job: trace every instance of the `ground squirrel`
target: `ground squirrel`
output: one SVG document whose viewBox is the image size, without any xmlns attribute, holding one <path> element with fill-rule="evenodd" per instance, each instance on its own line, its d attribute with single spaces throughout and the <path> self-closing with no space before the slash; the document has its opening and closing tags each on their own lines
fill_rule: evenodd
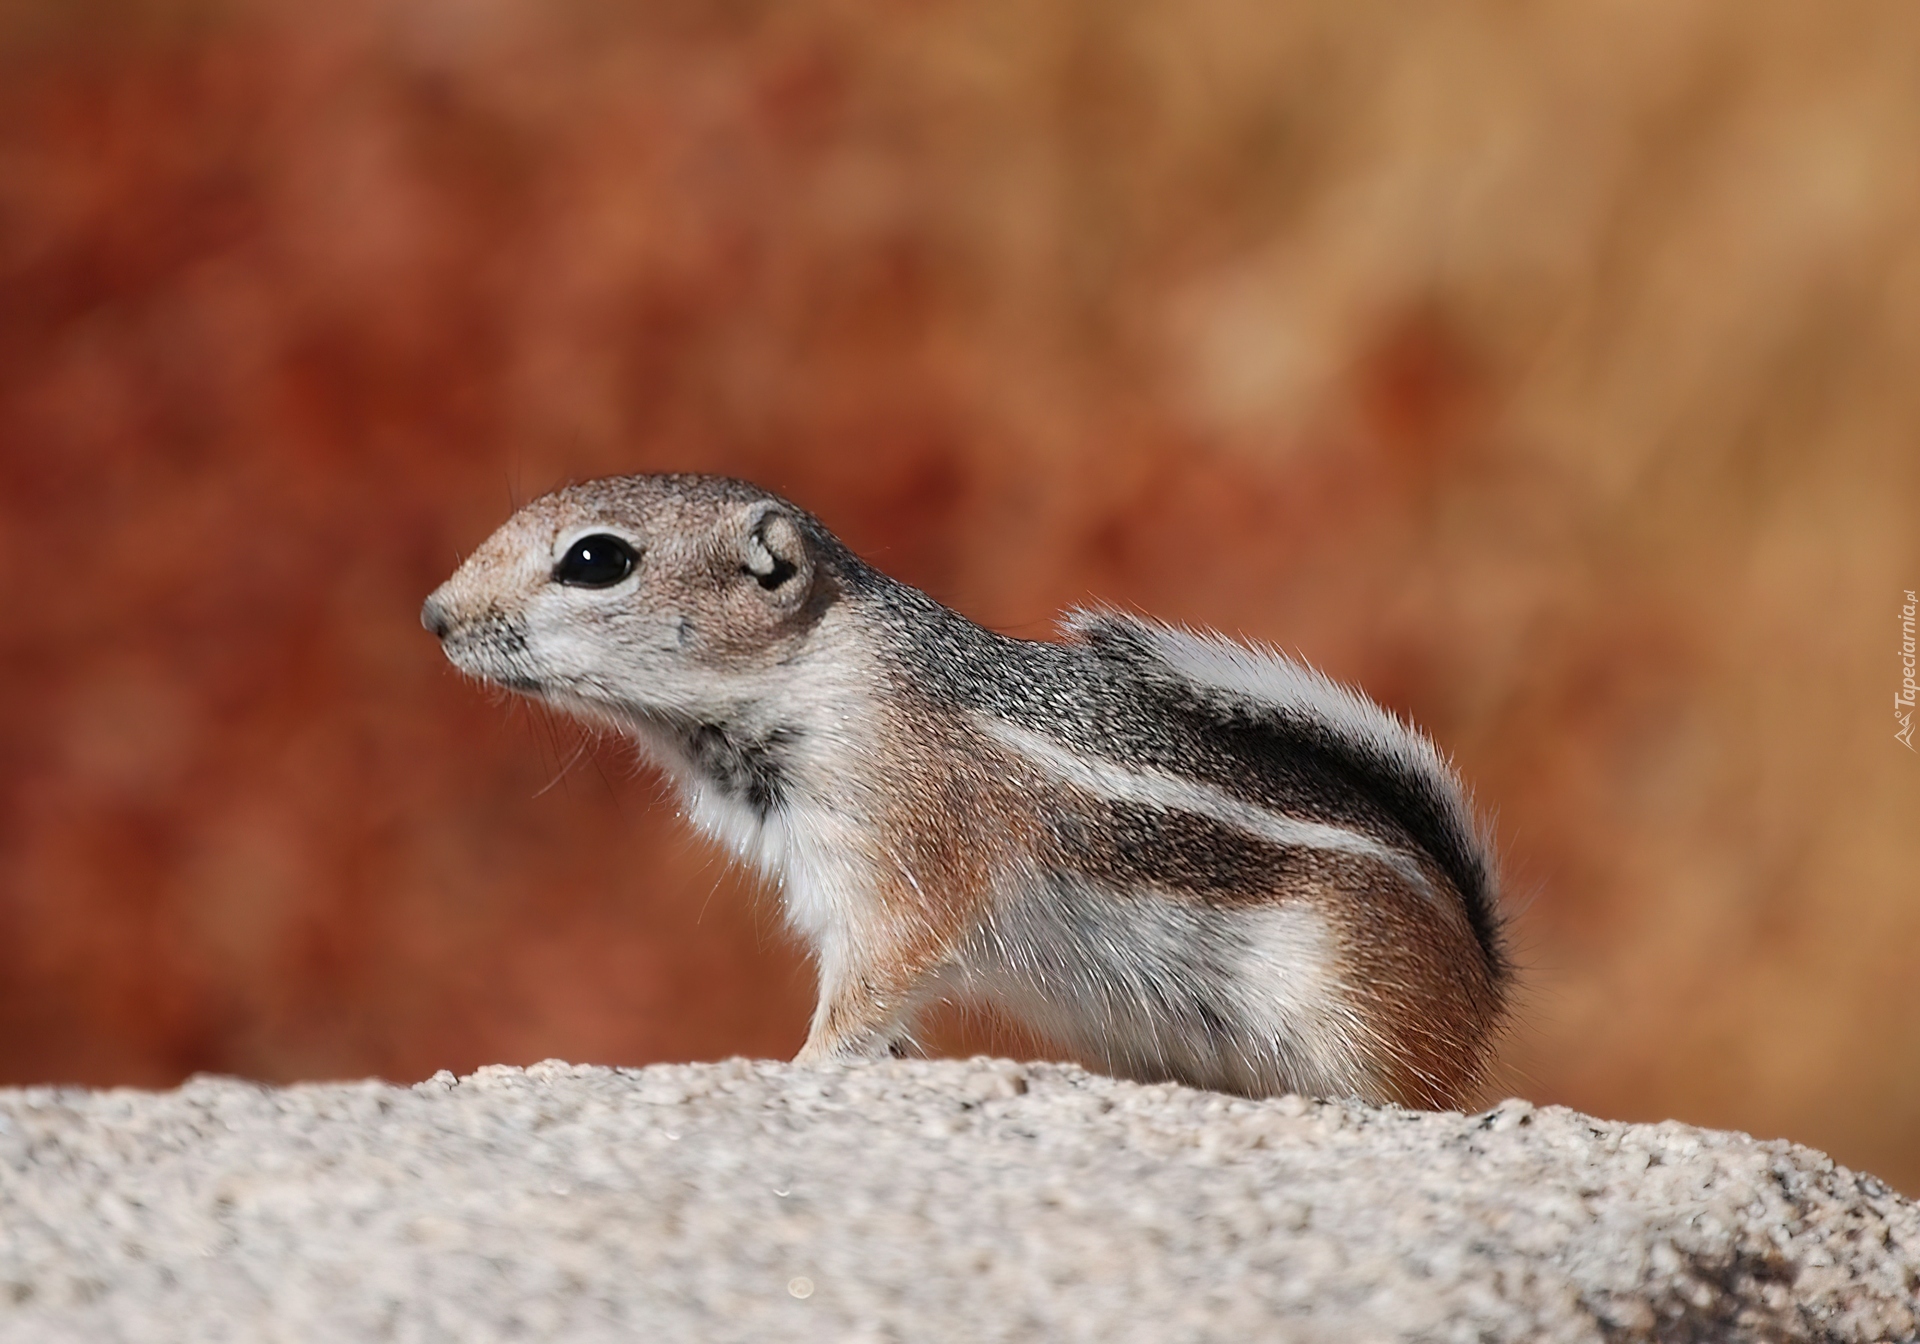
<svg viewBox="0 0 1920 1344">
<path fill-rule="evenodd" d="M 1454 773 L 1427 738 L 1363 696 L 1276 652 L 1100 609 L 1068 613 L 1056 643 L 992 633 L 863 562 L 805 511 L 746 482 L 690 474 L 590 480 L 532 501 L 485 541 L 425 603 L 421 618 L 459 669 L 629 735 L 679 786 L 692 821 L 779 885 L 787 918 L 817 959 L 821 994 L 800 1059 L 876 1057 L 909 1049 L 916 1013 L 941 997 L 988 1003 L 1095 1065 L 1139 1080 L 1170 1080 L 1254 1096 L 1290 1091 L 1437 1106 L 1456 1103 L 1479 1077 L 1508 984 L 1489 848 Z"/>
</svg>

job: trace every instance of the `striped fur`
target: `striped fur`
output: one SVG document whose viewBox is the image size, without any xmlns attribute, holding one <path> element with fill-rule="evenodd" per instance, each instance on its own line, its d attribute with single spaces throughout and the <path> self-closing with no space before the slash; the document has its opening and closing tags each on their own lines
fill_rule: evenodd
<svg viewBox="0 0 1920 1344">
<path fill-rule="evenodd" d="M 1289 1090 L 1437 1105 L 1458 1101 L 1477 1081 L 1507 990 L 1492 862 L 1458 780 L 1428 739 L 1360 695 L 1275 652 L 1102 610 L 1070 613 L 1055 643 L 995 635 L 862 563 L 806 513 L 741 481 L 667 475 L 593 481 L 534 501 L 492 536 L 428 602 L 422 618 L 463 670 L 624 731 L 681 786 L 690 819 L 780 886 L 787 917 L 819 961 L 822 994 L 803 1057 L 873 1056 L 908 1048 L 918 1011 L 941 996 L 974 1000 L 1005 1010 L 1094 1066 L 1258 1096 Z M 567 545 L 604 531 L 641 557 L 632 576 L 602 589 L 555 579 Z"/>
</svg>

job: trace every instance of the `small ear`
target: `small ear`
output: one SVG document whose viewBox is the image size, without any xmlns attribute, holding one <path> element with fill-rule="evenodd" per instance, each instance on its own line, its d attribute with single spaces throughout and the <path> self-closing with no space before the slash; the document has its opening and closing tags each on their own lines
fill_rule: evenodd
<svg viewBox="0 0 1920 1344">
<path fill-rule="evenodd" d="M 741 569 L 752 576 L 774 606 L 790 610 L 799 606 L 812 586 L 814 567 L 808 543 L 796 520 L 777 504 L 759 505 L 749 517 L 741 543 Z"/>
</svg>

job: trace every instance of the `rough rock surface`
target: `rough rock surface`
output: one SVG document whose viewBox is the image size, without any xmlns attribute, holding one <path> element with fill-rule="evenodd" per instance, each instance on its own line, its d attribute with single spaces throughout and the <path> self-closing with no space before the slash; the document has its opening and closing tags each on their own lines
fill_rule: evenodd
<svg viewBox="0 0 1920 1344">
<path fill-rule="evenodd" d="M 1284 1098 L 1257 1103 L 1168 1086 L 1140 1087 L 1057 1066 L 974 1060 L 805 1069 L 762 1061 L 620 1070 L 548 1064 L 398 1087 L 377 1083 L 270 1088 L 209 1078 L 165 1094 L 36 1089 L 0 1093 L 0 1340 L 948 1340 L 1888 1340 L 1914 1337 L 1920 1306 L 1920 1206 L 1806 1148 L 1678 1125 L 1625 1125 L 1511 1101 L 1481 1115 L 1429 1114 Z"/>
</svg>

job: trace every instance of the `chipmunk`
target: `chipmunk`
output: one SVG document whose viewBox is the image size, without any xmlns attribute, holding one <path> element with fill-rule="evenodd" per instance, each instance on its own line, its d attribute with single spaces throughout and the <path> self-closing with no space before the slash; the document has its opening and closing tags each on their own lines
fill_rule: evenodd
<svg viewBox="0 0 1920 1344">
<path fill-rule="evenodd" d="M 532 501 L 489 537 L 423 605 L 422 620 L 460 670 L 624 733 L 678 785 L 691 820 L 779 886 L 787 918 L 816 958 L 821 992 L 800 1061 L 904 1054 L 920 1011 L 942 997 L 988 1003 L 1093 1065 L 1123 1076 L 1260 1096 L 1290 1091 L 1441 1107 L 1456 1102 L 1478 1081 L 1509 984 L 1489 848 L 1456 777 L 1429 739 L 1358 693 L 1277 652 L 1100 609 L 1067 613 L 1055 643 L 993 633 L 863 562 L 806 511 L 744 481 L 690 474 L 589 480 Z"/>
</svg>

